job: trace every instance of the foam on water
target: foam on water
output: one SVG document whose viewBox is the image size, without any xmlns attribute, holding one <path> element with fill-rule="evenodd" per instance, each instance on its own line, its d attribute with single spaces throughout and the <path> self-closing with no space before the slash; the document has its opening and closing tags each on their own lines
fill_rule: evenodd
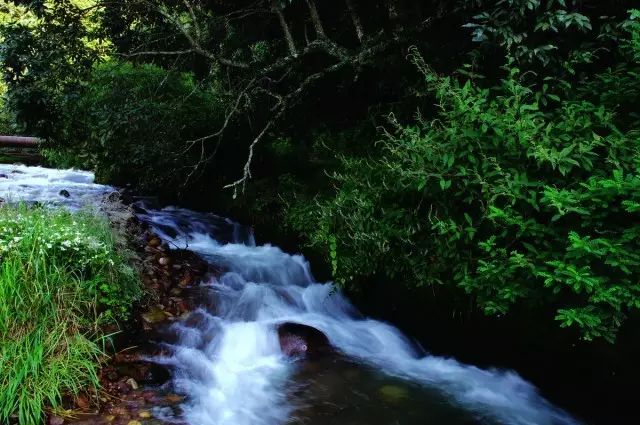
<svg viewBox="0 0 640 425">
<path fill-rule="evenodd" d="M 73 209 L 80 208 L 88 204 L 94 204 L 101 201 L 104 195 L 114 191 L 112 187 L 94 184 L 94 173 L 76 170 L 60 170 L 38 167 L 4 164 L 0 164 L 0 199 L 10 202 L 38 202 L 45 204 L 63 205 Z M 69 196 L 63 196 L 62 191 L 66 191 Z"/>
<path fill-rule="evenodd" d="M 362 317 L 342 294 L 329 283 L 315 283 L 304 257 L 287 254 L 273 246 L 255 246 L 251 237 L 246 234 L 238 241 L 236 224 L 225 230 L 219 217 L 172 208 L 164 211 L 150 211 L 141 217 L 151 223 L 161 224 L 164 237 L 174 246 L 190 248 L 227 270 L 220 278 L 209 283 L 214 299 L 210 310 L 197 312 L 201 319 L 187 325 L 175 325 L 180 341 L 173 346 L 174 354 L 167 360 L 179 372 L 175 383 L 192 397 L 185 407 L 186 420 L 193 425 L 251 424 L 270 425 L 286 423 L 291 407 L 287 402 L 285 389 L 287 377 L 292 374 L 293 363 L 280 353 L 276 330 L 279 323 L 292 322 L 313 326 L 325 333 L 333 346 L 345 355 L 395 376 L 439 390 L 455 404 L 490 423 L 521 425 L 566 425 L 578 423 L 561 410 L 553 406 L 538 394 L 536 388 L 511 371 L 485 370 L 450 359 L 422 354 L 397 328 L 385 323 Z M 189 225 L 180 226 L 176 216 Z"/>
</svg>

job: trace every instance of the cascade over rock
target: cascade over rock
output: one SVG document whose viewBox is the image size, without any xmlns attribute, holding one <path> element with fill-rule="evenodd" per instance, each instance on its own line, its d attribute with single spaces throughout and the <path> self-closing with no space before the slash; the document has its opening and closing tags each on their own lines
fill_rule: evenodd
<svg viewBox="0 0 640 425">
<path fill-rule="evenodd" d="M 307 325 L 287 322 L 278 326 L 278 333 L 280 345 L 282 352 L 288 356 L 302 356 L 312 358 L 331 353 L 332 349 L 328 339 L 325 334 L 317 329 Z"/>
</svg>

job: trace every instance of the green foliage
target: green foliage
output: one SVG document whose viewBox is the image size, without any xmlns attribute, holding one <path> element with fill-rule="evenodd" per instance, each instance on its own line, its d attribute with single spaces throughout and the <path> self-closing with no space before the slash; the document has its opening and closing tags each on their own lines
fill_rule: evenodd
<svg viewBox="0 0 640 425">
<path fill-rule="evenodd" d="M 0 59 L 3 65 L 4 77 L 8 90 L 7 94 L 8 104 L 22 130 L 26 133 L 46 138 L 54 136 L 57 129 L 56 125 L 62 113 L 62 105 L 66 97 L 73 93 L 79 81 L 85 78 L 92 65 L 99 55 L 99 48 L 87 42 L 94 37 L 85 24 L 83 10 L 71 0 L 58 0 L 51 2 L 39 2 L 41 7 L 9 7 L 8 11 L 0 11 L 2 15 L 8 14 L 10 20 L 0 20 Z"/>
<path fill-rule="evenodd" d="M 304 209 L 302 216 L 316 216 L 311 228 L 298 220 L 298 228 L 310 233 L 312 243 L 325 248 L 338 281 L 346 285 L 355 278 L 377 275 L 404 280 L 411 285 L 453 284 L 471 296 L 488 315 L 505 315 L 515 303 L 529 308 L 552 307 L 561 326 L 578 328 L 586 340 L 601 337 L 613 341 L 616 331 L 629 313 L 640 309 L 640 230 L 637 225 L 640 211 L 640 128 L 619 129 L 615 110 L 560 92 L 553 95 L 554 105 L 543 110 L 536 92 L 521 83 L 521 72 L 511 65 L 507 76 L 496 88 L 483 88 L 472 82 L 436 75 L 417 57 L 416 64 L 424 71 L 429 92 L 434 94 L 441 109 L 436 120 L 417 119 L 415 125 L 402 125 L 392 118 L 391 128 L 380 143 L 382 153 L 378 159 L 343 157 L 342 170 L 333 176 L 339 189 L 334 198 L 324 201 L 317 210 Z"/>
<path fill-rule="evenodd" d="M 6 92 L 6 88 L 4 84 L 0 83 L 0 134 L 13 134 L 14 120 L 12 112 L 7 105 L 6 98 L 5 99 Z"/>
<path fill-rule="evenodd" d="M 99 180 L 122 185 L 129 183 L 143 190 L 157 190 L 164 187 L 177 191 L 191 170 L 179 165 L 196 163 L 202 154 L 201 143 L 187 143 L 210 133 L 212 126 L 222 122 L 222 103 L 213 88 L 203 89 L 194 80 L 190 74 L 169 72 L 153 65 L 135 65 L 130 63 L 108 62 L 96 66 L 88 80 L 78 94 L 66 100 L 64 119 L 60 124 L 60 135 L 49 146 L 55 149 L 48 154 L 55 164 L 67 166 L 74 165 L 95 170 Z"/>
<path fill-rule="evenodd" d="M 60 405 L 63 396 L 86 390 L 88 385 L 99 386 L 96 370 L 102 351 L 98 326 L 126 318 L 133 302 L 140 296 L 140 288 L 135 271 L 126 263 L 127 257 L 115 248 L 114 236 L 105 220 L 88 211 L 76 215 L 64 211 L 20 206 L 5 206 L 0 209 L 0 332 L 0 421 L 7 422 L 11 416 L 16 415 L 20 424 L 30 425 L 41 422 L 44 406 L 56 407 Z"/>
<path fill-rule="evenodd" d="M 630 17 L 623 25 L 624 29 L 630 33 L 631 37 L 628 45 L 631 51 L 636 62 L 640 62 L 640 10 L 635 9 L 630 11 Z"/>
<path fill-rule="evenodd" d="M 473 40 L 490 49 L 498 47 L 522 63 L 548 65 L 557 64 L 567 58 L 567 42 L 571 43 L 573 49 L 581 42 L 589 42 L 589 37 L 584 35 L 592 33 L 593 27 L 591 19 L 580 11 L 573 0 L 552 0 L 543 2 L 539 0 L 500 0 L 487 2 L 484 11 L 474 16 L 472 22 L 464 26 L 472 29 Z M 599 15 L 599 20 L 608 18 Z M 560 33 L 565 37 L 559 37 Z"/>
</svg>

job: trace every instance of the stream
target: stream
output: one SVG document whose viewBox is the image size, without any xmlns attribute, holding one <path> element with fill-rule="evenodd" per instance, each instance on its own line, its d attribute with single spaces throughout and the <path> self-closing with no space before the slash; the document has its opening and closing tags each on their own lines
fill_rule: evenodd
<svg viewBox="0 0 640 425">
<path fill-rule="evenodd" d="M 567 425 L 580 423 L 544 399 L 533 386 L 512 370 L 482 369 L 447 358 L 431 355 L 392 325 L 362 316 L 332 283 L 317 282 L 313 277 L 309 263 L 300 255 L 291 255 L 270 244 L 257 246 L 251 229 L 219 216 L 173 207 L 154 209 L 141 204 L 137 207 L 139 219 L 149 224 L 169 246 L 193 251 L 222 271 L 221 275 L 201 284 L 197 289 L 199 307 L 187 317 L 170 325 L 174 338 L 165 342 L 167 356 L 154 359 L 172 370 L 171 388 L 187 397 L 178 414 L 158 408 L 153 415 L 164 423 L 187 423 L 191 425 L 262 425 L 295 424 L 381 425 L 385 424 L 456 425 L 486 424 L 525 425 Z M 114 188 L 93 183 L 93 175 L 88 172 L 0 164 L 0 198 L 7 202 L 25 201 L 61 205 L 74 209 L 97 202 Z M 321 331 L 332 348 L 332 352 L 308 358 L 283 354 L 278 329 L 284 324 L 302 325 Z"/>
</svg>

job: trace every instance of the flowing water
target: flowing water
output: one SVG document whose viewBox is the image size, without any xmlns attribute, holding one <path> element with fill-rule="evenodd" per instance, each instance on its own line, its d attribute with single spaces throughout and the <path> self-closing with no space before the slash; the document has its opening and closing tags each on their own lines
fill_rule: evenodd
<svg viewBox="0 0 640 425">
<path fill-rule="evenodd" d="M 512 371 L 483 369 L 426 353 L 392 325 L 363 317 L 331 283 L 315 282 L 306 259 L 299 255 L 291 255 L 271 245 L 256 246 L 251 230 L 224 218 L 179 208 L 147 209 L 141 206 L 139 217 L 150 224 L 170 246 L 194 251 L 224 272 L 198 287 L 200 307 L 184 320 L 171 326 L 177 340 L 167 345 L 169 355 L 155 360 L 172 367 L 174 389 L 188 396 L 179 418 L 166 414 L 165 421 L 184 421 L 192 425 L 261 425 L 294 424 L 385 425 L 390 424 L 451 425 L 476 424 L 559 425 L 578 424 L 575 420 L 540 396 L 535 388 Z M 77 208 L 82 202 L 95 202 L 111 188 L 93 184 L 91 173 L 51 170 L 39 168 L 0 166 L 0 198 L 58 203 Z M 277 327 L 284 323 L 303 324 L 322 331 L 337 352 L 315 359 L 293 358 L 282 353 Z"/>
</svg>

